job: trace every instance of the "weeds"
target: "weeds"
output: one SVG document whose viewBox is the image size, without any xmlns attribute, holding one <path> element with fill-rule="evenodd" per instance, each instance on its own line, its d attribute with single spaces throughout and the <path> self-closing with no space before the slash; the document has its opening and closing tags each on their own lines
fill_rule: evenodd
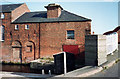
<svg viewBox="0 0 120 79">
<path fill-rule="evenodd" d="M 117 63 L 120 61 L 120 59 L 118 59 L 114 62 Z"/>
<path fill-rule="evenodd" d="M 15 62 L 9 61 L 11 62 L 2 61 L 2 64 L 13 65 L 29 65 L 31 63 L 25 63 Z"/>
</svg>

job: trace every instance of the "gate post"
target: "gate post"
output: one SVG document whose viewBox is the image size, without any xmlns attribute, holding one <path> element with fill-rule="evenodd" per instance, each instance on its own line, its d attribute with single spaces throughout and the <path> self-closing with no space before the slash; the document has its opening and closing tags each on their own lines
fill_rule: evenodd
<svg viewBox="0 0 120 79">
<path fill-rule="evenodd" d="M 66 63 L 66 52 L 64 52 L 64 76 L 67 72 Z"/>
</svg>

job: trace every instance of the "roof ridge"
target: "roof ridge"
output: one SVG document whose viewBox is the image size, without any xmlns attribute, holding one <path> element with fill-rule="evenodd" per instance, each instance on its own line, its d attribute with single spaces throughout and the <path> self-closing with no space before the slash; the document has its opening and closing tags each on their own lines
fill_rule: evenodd
<svg viewBox="0 0 120 79">
<path fill-rule="evenodd" d="M 21 4 L 21 5 L 25 3 L 17 3 L 19 4 L 3 4 L 3 6 L 6 5 L 20 5 Z"/>
<path fill-rule="evenodd" d="M 48 12 L 46 11 L 35 11 L 31 12 L 26 12 L 23 14 L 32 13 L 36 13 L 39 12 L 37 13 L 44 12 Z"/>
<path fill-rule="evenodd" d="M 116 27 L 114 30 L 108 31 L 102 34 L 105 35 L 110 34 L 118 31 L 119 29 L 120 31 L 120 26 Z"/>
<path fill-rule="evenodd" d="M 37 12 L 48 12 L 46 11 L 33 11 L 29 13 L 31 13 L 34 12 L 32 13 Z"/>
<path fill-rule="evenodd" d="M 116 27 L 113 31 L 118 31 L 120 28 L 120 26 Z"/>
<path fill-rule="evenodd" d="M 86 19 L 82 17 L 75 14 L 69 12 L 65 10 L 62 10 L 62 11 L 61 15 L 57 18 L 47 18 L 47 14 L 46 16 L 47 12 L 46 14 L 47 11 L 39 11 L 27 12 L 24 14 L 22 15 L 24 16 L 22 16 L 13 22 L 14 23 L 36 23 L 40 22 L 38 23 L 51 22 L 81 22 L 92 21 L 90 19 Z"/>
</svg>

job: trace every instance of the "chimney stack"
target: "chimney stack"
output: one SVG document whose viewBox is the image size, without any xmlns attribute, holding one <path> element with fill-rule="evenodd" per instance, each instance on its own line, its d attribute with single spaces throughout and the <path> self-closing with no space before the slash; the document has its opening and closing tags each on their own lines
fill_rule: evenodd
<svg viewBox="0 0 120 79">
<path fill-rule="evenodd" d="M 53 3 L 51 4 L 47 4 L 49 5 L 44 7 L 47 9 L 47 18 L 57 18 L 61 15 L 61 11 L 64 9 L 58 4 Z"/>
</svg>

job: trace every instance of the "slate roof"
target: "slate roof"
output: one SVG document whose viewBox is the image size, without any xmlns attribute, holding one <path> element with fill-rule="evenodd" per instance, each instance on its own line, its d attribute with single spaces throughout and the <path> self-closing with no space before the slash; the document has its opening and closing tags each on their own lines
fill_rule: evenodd
<svg viewBox="0 0 120 79">
<path fill-rule="evenodd" d="M 108 35 L 112 33 L 116 32 L 120 30 L 120 26 L 119 26 L 114 29 L 115 30 L 109 31 L 104 33 L 103 35 Z"/>
<path fill-rule="evenodd" d="M 12 4 L 0 5 L 0 12 L 4 12 L 2 13 L 7 12 L 11 12 L 12 11 L 23 4 L 24 3 L 20 4 Z"/>
<path fill-rule="evenodd" d="M 75 14 L 69 12 L 65 10 L 62 10 L 61 15 L 57 18 L 47 18 L 47 11 L 32 12 L 27 12 L 13 22 L 14 23 L 36 23 L 51 22 L 77 22 L 82 21 L 80 22 L 85 21 L 91 21 L 91 19 L 88 19 L 81 16 L 79 16 Z"/>
</svg>

